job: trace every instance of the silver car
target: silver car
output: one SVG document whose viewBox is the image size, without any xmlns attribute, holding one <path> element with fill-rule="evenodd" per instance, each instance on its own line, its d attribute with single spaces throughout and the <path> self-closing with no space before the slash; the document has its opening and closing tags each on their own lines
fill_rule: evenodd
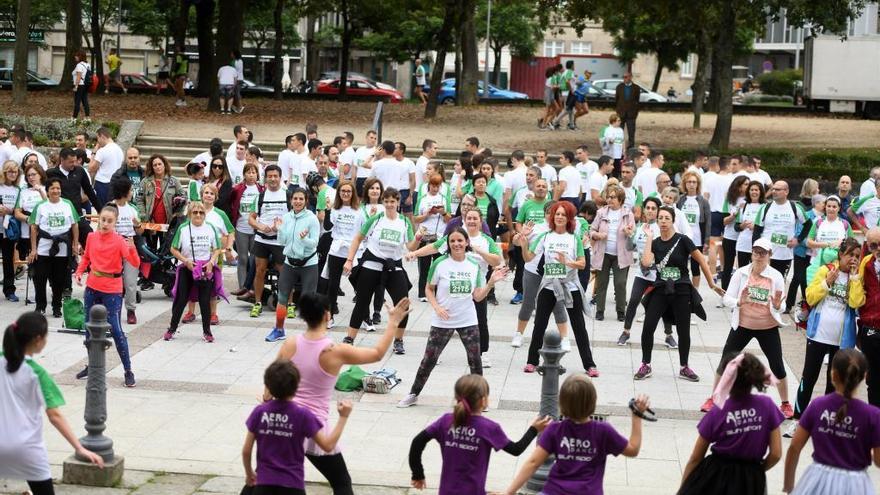
<svg viewBox="0 0 880 495">
<path fill-rule="evenodd" d="M 634 84 L 638 85 L 641 89 L 640 102 L 668 102 L 668 98 L 658 93 L 654 92 L 642 85 L 634 81 Z M 619 84 L 623 83 L 623 79 L 601 79 L 592 82 L 593 86 L 597 87 L 611 94 L 612 96 L 615 95 L 616 88 Z"/>
</svg>

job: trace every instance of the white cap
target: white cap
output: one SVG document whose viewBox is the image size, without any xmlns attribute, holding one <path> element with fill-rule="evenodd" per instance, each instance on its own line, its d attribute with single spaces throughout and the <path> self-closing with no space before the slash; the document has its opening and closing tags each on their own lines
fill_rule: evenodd
<svg viewBox="0 0 880 495">
<path fill-rule="evenodd" d="M 769 252 L 773 251 L 772 250 L 772 246 L 771 243 L 768 239 L 764 238 L 761 238 L 754 242 L 752 247 L 755 248 L 761 248 Z"/>
</svg>

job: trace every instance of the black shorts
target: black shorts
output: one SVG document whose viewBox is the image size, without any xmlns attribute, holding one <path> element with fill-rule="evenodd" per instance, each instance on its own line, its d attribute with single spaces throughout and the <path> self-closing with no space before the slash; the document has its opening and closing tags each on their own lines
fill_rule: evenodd
<svg viewBox="0 0 880 495">
<path fill-rule="evenodd" d="M 409 204 L 406 204 L 406 200 L 410 197 L 410 189 L 402 189 L 398 192 L 400 193 L 400 213 L 413 213 L 413 207 L 415 203 L 415 199 L 413 199 L 413 202 Z"/>
<path fill-rule="evenodd" d="M 712 211 L 711 214 L 711 222 L 710 237 L 721 237 L 723 234 L 724 226 L 723 221 L 725 216 L 724 213 Z"/>
<path fill-rule="evenodd" d="M 259 241 L 259 236 L 256 236 L 253 246 L 252 254 L 257 258 L 268 259 L 272 258 L 270 262 L 274 265 L 282 265 L 285 259 L 283 253 L 283 246 L 277 245 L 267 244 Z"/>
</svg>

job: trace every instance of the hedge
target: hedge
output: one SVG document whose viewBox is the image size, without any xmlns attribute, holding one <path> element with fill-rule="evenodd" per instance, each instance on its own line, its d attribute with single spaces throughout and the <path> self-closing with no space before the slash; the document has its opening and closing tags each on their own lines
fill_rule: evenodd
<svg viewBox="0 0 880 495">
<path fill-rule="evenodd" d="M 862 182 L 868 178 L 870 170 L 873 166 L 880 166 L 880 149 L 855 149 L 815 150 L 768 148 L 740 148 L 728 150 L 724 153 L 707 152 L 707 154 L 731 155 L 736 154 L 761 157 L 762 166 L 771 176 L 783 179 L 800 179 L 813 178 L 819 180 L 836 181 L 842 175 L 849 175 L 855 183 Z M 662 151 L 666 162 L 664 167 L 674 173 L 681 170 L 683 162 L 693 160 L 695 152 L 689 149 L 667 149 Z"/>
<path fill-rule="evenodd" d="M 792 95 L 794 91 L 796 82 L 803 80 L 803 69 L 787 69 L 785 70 L 779 70 L 760 74 L 757 79 L 761 92 L 765 94 L 778 95 Z"/>
<path fill-rule="evenodd" d="M 91 122 L 77 121 L 66 118 L 53 118 L 15 115 L 11 114 L 0 114 L 0 121 L 6 125 L 21 124 L 27 130 L 33 133 L 35 146 L 45 147 L 73 146 L 76 132 L 85 131 L 93 137 L 99 127 L 107 127 L 115 139 L 120 129 L 120 125 L 115 122 Z"/>
</svg>

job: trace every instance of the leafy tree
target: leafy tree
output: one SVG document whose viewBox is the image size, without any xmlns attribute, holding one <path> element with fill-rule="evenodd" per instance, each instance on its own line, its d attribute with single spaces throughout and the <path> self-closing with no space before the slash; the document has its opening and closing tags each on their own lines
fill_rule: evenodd
<svg viewBox="0 0 880 495">
<path fill-rule="evenodd" d="M 28 33 L 31 20 L 31 7 L 30 0 L 19 0 L 17 12 L 17 17 L 16 40 L 14 49 L 15 57 L 13 69 L 13 87 L 12 95 L 14 104 L 19 105 L 25 104 L 27 99 L 27 55 L 29 43 L 29 37 Z"/>
<path fill-rule="evenodd" d="M 28 2 L 29 10 L 29 19 L 26 25 L 29 30 L 40 29 L 49 29 L 62 20 L 62 15 L 65 10 L 65 0 L 32 0 Z M 0 29 L 14 31 L 17 29 L 18 23 L 17 19 L 20 0 L 0 0 Z"/>
<path fill-rule="evenodd" d="M 181 15 L 179 0 L 123 0 L 122 21 L 131 33 L 147 37 L 151 46 L 164 51 L 168 40 L 173 37 L 175 24 Z"/>
<path fill-rule="evenodd" d="M 478 103 L 478 96 L 477 89 L 479 78 L 478 53 L 475 19 L 476 9 L 476 0 L 459 0 L 458 12 L 459 16 L 458 30 L 461 55 L 461 77 L 456 80 L 457 94 L 456 92 L 457 105 L 474 105 Z"/>
<path fill-rule="evenodd" d="M 283 55 L 283 46 L 289 47 L 298 46 L 301 42 L 297 30 L 297 25 L 302 13 L 302 6 L 298 3 L 288 4 L 283 0 L 279 5 L 279 0 L 258 0 L 251 3 L 251 8 L 244 25 L 244 39 L 255 47 L 255 54 L 258 60 L 264 47 L 272 46 L 275 53 L 279 58 Z M 276 27 L 276 9 L 280 15 L 280 26 Z M 283 45 L 275 49 L 275 42 L 279 42 Z M 281 37 L 276 35 L 280 27 Z M 257 82 L 263 84 L 261 76 Z"/>
<path fill-rule="evenodd" d="M 547 25 L 547 19 L 538 15 L 536 2 L 527 0 L 497 0 L 492 2 L 490 26 L 490 48 L 494 55 L 494 61 L 492 75 L 493 84 L 499 84 L 501 65 L 501 55 L 503 48 L 508 47 L 512 56 L 523 59 L 530 59 L 537 50 L 537 46 L 543 39 L 543 33 Z M 479 2 L 475 19 L 477 36 L 481 39 L 485 39 L 488 2 L 484 0 Z"/>
<path fill-rule="evenodd" d="M 425 119 L 433 119 L 436 115 L 438 104 L 438 97 L 442 80 L 444 74 L 447 51 L 452 47 L 453 41 L 453 32 L 456 21 L 457 0 L 445 0 L 443 12 L 443 21 L 435 39 L 436 53 L 436 58 L 431 76 L 430 89 L 424 115 Z"/>
<path fill-rule="evenodd" d="M 442 4 L 424 0 L 394 0 L 393 5 L 383 4 L 386 9 L 386 21 L 374 26 L 354 43 L 358 48 L 370 51 L 379 57 L 386 58 L 401 62 L 419 57 L 424 53 L 434 49 L 434 40 L 442 25 L 443 19 L 443 13 Z"/>
</svg>

